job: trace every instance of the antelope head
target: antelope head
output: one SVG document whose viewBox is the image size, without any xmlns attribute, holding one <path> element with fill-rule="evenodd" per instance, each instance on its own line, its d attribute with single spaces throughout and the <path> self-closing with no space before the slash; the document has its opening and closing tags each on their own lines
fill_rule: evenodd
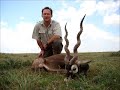
<svg viewBox="0 0 120 90">
<path fill-rule="evenodd" d="M 66 22 L 65 28 L 65 32 L 66 34 L 64 38 L 66 42 L 66 44 L 64 48 L 66 53 L 66 55 L 64 59 L 65 61 L 67 73 L 66 74 L 67 78 L 70 78 L 68 77 L 73 78 L 75 78 L 73 77 L 77 74 L 75 73 L 81 73 L 83 71 L 86 76 L 87 74 L 86 73 L 89 68 L 89 67 L 88 63 L 91 62 L 87 60 L 86 62 L 85 60 L 83 61 L 78 60 L 78 51 L 77 50 L 81 43 L 80 36 L 81 35 L 83 31 L 83 27 L 82 24 L 84 19 L 86 15 L 87 14 L 85 14 L 81 21 L 80 26 L 80 30 L 77 35 L 77 41 L 76 45 L 75 45 L 73 50 L 74 54 L 72 58 L 70 58 L 70 52 L 68 48 L 69 44 L 69 42 L 67 38 L 68 34 L 66 27 L 67 23 Z"/>
</svg>

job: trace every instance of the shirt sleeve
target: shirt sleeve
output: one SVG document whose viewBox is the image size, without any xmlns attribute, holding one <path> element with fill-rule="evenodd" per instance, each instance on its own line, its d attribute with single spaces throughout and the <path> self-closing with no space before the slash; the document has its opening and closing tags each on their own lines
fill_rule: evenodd
<svg viewBox="0 0 120 90">
<path fill-rule="evenodd" d="M 39 28 L 38 24 L 36 24 L 33 31 L 32 38 L 37 40 L 40 39 L 39 32 Z"/>
<path fill-rule="evenodd" d="M 61 27 L 59 23 L 56 23 L 53 29 L 53 33 L 54 35 L 58 35 L 62 37 Z"/>
</svg>

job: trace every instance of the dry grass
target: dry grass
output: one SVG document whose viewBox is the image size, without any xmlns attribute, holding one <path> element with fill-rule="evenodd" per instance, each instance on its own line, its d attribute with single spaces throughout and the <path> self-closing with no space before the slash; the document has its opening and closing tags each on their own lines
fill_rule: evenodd
<svg viewBox="0 0 120 90">
<path fill-rule="evenodd" d="M 90 69 L 88 73 L 88 77 L 86 78 L 81 75 L 77 75 L 79 76 L 75 79 L 68 82 L 64 82 L 65 75 L 63 74 L 46 72 L 44 71 L 35 71 L 33 72 L 30 67 L 31 67 L 32 62 L 37 56 L 37 54 L 0 54 L 0 90 L 120 90 L 120 52 L 103 52 L 99 53 L 79 53 L 79 58 L 82 60 L 88 59 L 93 61 L 90 64 Z"/>
</svg>

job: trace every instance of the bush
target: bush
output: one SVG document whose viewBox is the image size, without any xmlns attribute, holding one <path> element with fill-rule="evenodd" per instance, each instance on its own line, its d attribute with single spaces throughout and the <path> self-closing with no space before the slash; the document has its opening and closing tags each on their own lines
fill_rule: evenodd
<svg viewBox="0 0 120 90">
<path fill-rule="evenodd" d="M 110 53 L 110 56 L 113 56 L 111 57 L 116 56 L 120 57 L 120 51 L 116 52 L 114 52 Z"/>
</svg>

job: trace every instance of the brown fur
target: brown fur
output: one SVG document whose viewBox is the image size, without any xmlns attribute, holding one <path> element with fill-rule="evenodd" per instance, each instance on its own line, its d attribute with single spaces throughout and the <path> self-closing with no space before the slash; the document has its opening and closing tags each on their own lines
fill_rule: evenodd
<svg viewBox="0 0 120 90">
<path fill-rule="evenodd" d="M 45 68 L 47 71 L 55 71 L 55 72 L 59 71 L 63 72 L 61 71 L 65 72 L 65 64 L 64 57 L 65 59 L 65 54 L 57 54 L 49 57 L 43 58 L 42 57 L 34 60 L 32 64 L 32 67 L 30 67 L 34 70 Z M 72 58 L 72 57 L 73 56 L 69 57 Z M 64 70 L 63 71 L 63 69 L 64 69 Z"/>
</svg>

